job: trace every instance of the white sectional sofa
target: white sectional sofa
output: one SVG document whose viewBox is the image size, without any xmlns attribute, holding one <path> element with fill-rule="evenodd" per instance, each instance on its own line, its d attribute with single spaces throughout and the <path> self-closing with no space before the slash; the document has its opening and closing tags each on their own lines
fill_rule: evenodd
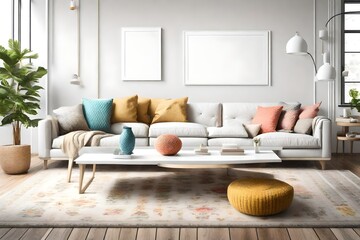
<svg viewBox="0 0 360 240">
<path fill-rule="evenodd" d="M 112 124 L 111 131 L 115 136 L 104 138 L 100 141 L 100 147 L 117 147 L 123 126 L 131 126 L 136 138 L 136 146 L 152 146 L 157 137 L 162 134 L 174 134 L 180 137 L 185 147 L 196 147 L 201 144 L 209 146 L 220 146 L 225 143 L 235 143 L 241 146 L 253 146 L 253 141 L 248 136 L 242 125 L 251 121 L 256 112 L 257 106 L 274 106 L 278 103 L 187 103 L 187 116 L 188 122 L 165 122 L 148 125 L 147 124 L 134 122 L 130 123 L 120 123 Z M 282 150 L 276 150 L 276 154 L 283 160 L 319 160 L 324 168 L 325 160 L 331 160 L 331 121 L 323 117 L 315 117 L 313 122 L 311 135 L 305 134 L 281 132 L 274 132 L 261 134 L 256 137 L 261 139 L 261 146 L 267 146 L 282 147 Z M 62 142 L 63 136 L 59 136 L 59 130 L 57 120 L 51 117 L 47 117 L 39 122 L 39 157 L 47 162 L 50 159 L 67 159 L 67 157 L 60 148 Z"/>
</svg>

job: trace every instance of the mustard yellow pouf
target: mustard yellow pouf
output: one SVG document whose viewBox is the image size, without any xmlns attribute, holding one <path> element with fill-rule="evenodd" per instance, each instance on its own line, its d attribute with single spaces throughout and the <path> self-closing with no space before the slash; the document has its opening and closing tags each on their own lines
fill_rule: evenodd
<svg viewBox="0 0 360 240">
<path fill-rule="evenodd" d="M 234 208 L 243 213 L 250 215 L 259 216 L 272 215 L 278 213 L 287 209 L 290 205 L 293 199 L 294 191 L 293 187 L 286 183 L 282 181 L 274 179 L 240 179 L 232 182 L 228 187 L 227 193 L 228 199 L 230 203 Z"/>
</svg>

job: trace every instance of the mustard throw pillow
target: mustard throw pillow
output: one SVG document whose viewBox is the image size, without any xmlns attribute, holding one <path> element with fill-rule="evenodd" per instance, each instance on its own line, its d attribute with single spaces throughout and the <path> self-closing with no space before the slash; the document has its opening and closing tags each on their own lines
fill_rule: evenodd
<svg viewBox="0 0 360 240">
<path fill-rule="evenodd" d="M 151 98 L 149 107 L 148 112 L 149 116 L 150 114 L 150 119 L 153 119 L 155 115 L 156 111 L 157 108 L 160 103 L 169 99 L 157 98 Z"/>
<path fill-rule="evenodd" d="M 137 95 L 133 95 L 135 96 L 131 96 L 122 98 L 117 98 L 113 100 L 113 111 L 111 121 L 112 123 L 123 122 L 136 122 L 137 120 L 137 110 L 138 102 L 137 104 L 138 99 Z"/>
<path fill-rule="evenodd" d="M 185 98 L 166 100 L 159 103 L 156 109 L 154 119 L 153 117 L 152 123 L 165 122 L 187 122 L 186 111 L 187 102 L 188 98 L 186 96 Z"/>
<path fill-rule="evenodd" d="M 148 98 L 146 98 L 138 97 L 137 115 L 137 120 L 138 122 L 142 122 L 148 124 L 152 123 L 151 122 L 150 115 L 149 117 L 148 111 L 150 103 L 150 99 Z"/>
</svg>

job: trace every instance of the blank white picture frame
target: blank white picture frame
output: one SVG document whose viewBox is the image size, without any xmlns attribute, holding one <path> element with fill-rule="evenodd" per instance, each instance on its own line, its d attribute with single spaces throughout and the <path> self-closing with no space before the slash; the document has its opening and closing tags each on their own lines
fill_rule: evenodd
<svg viewBox="0 0 360 240">
<path fill-rule="evenodd" d="M 150 27 L 143 28 L 132 27 L 130 28 L 121 28 L 121 69 L 122 67 L 121 76 L 123 81 L 161 81 L 161 27 L 148 28 Z"/>
<path fill-rule="evenodd" d="M 271 31 L 185 31 L 184 34 L 184 85 L 240 85 L 271 86 Z"/>
</svg>

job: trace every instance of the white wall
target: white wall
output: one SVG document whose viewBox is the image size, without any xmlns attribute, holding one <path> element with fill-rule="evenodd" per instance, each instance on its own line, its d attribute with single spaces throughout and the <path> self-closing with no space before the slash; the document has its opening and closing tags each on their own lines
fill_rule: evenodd
<svg viewBox="0 0 360 240">
<path fill-rule="evenodd" d="M 11 1 L 1 1 L 0 4 L 0 8 L 3 9 L 7 9 L 1 14 L 0 15 L 0 40 L 0 45 L 4 46 L 5 48 L 8 44 L 8 41 L 11 37 L 12 39 L 12 27 L 11 20 L 12 22 L 11 7 Z"/>
<path fill-rule="evenodd" d="M 181 0 L 81 0 L 81 72 L 82 86 L 70 85 L 71 74 L 76 73 L 76 11 L 69 11 L 69 1 L 50 1 L 50 51 L 48 83 L 49 104 L 48 108 L 50 113 L 59 106 L 78 104 L 82 97 L 96 98 L 119 97 L 134 94 L 149 97 L 174 97 L 189 96 L 189 101 L 231 102 L 298 101 L 306 105 L 318 101 L 323 101 L 321 113 L 327 116 L 328 96 L 327 84 L 322 83 L 315 86 L 313 65 L 309 57 L 289 55 L 285 53 L 286 42 L 298 31 L 307 40 L 309 52 L 314 53 L 318 67 L 322 64 L 320 42 L 317 37 L 317 32 L 334 12 L 339 12 L 340 1 L 316 0 L 252 0 Z M 212 30 L 216 31 L 239 30 L 270 30 L 272 34 L 272 86 L 183 86 L 183 50 L 182 33 L 187 30 Z M 162 27 L 162 82 L 124 82 L 120 79 L 121 73 L 120 50 L 121 40 L 120 33 L 121 27 Z M 45 0 L 36 0 L 38 12 L 44 12 Z M 38 46 L 45 44 L 40 37 Z M 40 30 L 45 21 L 38 23 Z M 336 38 L 337 43 L 333 46 L 338 46 L 340 40 Z M 42 110 L 42 117 L 47 114 Z M 46 16 L 40 15 L 39 20 Z M 332 59 L 340 57 L 334 55 Z"/>
<path fill-rule="evenodd" d="M 189 96 L 190 101 L 247 101 L 251 102 L 260 101 L 300 101 L 306 104 L 313 103 L 313 67 L 310 60 L 305 57 L 290 56 L 285 53 L 285 46 L 288 40 L 297 30 L 308 41 L 310 53 L 314 51 L 313 45 L 314 0 L 299 1 L 295 0 L 258 1 L 220 0 L 186 0 L 182 1 L 170 0 L 139 0 L 131 1 L 101 0 L 100 5 L 100 75 L 100 97 L 111 97 L 124 96 L 136 93 L 143 96 L 154 97 L 172 97 Z M 186 30 L 272 30 L 272 87 L 236 86 L 184 86 L 183 82 L 182 33 Z M 68 10 L 68 3 L 64 1 L 55 1 L 54 6 L 54 18 L 52 60 L 50 79 L 50 109 L 65 105 L 70 105 L 80 102 L 82 97 L 97 97 L 97 68 L 96 64 L 97 38 L 97 1 L 93 0 L 81 1 L 81 76 L 85 87 L 72 86 L 69 82 L 72 73 L 76 71 L 76 16 L 74 12 Z M 162 70 L 163 82 L 123 82 L 120 78 L 121 73 L 120 64 L 120 27 L 152 27 L 161 26 L 163 30 L 163 63 Z"/>
<path fill-rule="evenodd" d="M 8 45 L 8 40 L 13 37 L 12 36 L 12 27 L 11 20 L 12 22 L 11 12 L 11 1 L 1 1 L 0 4 L 0 9 L 9 9 L 10 11 L 3 11 L 3 12 L 0 16 L 0 45 L 7 47 Z M 11 144 L 12 142 L 12 131 L 11 126 L 1 126 L 0 129 L 0 145 Z M 1 66 L 2 64 L 0 60 Z"/>
</svg>

